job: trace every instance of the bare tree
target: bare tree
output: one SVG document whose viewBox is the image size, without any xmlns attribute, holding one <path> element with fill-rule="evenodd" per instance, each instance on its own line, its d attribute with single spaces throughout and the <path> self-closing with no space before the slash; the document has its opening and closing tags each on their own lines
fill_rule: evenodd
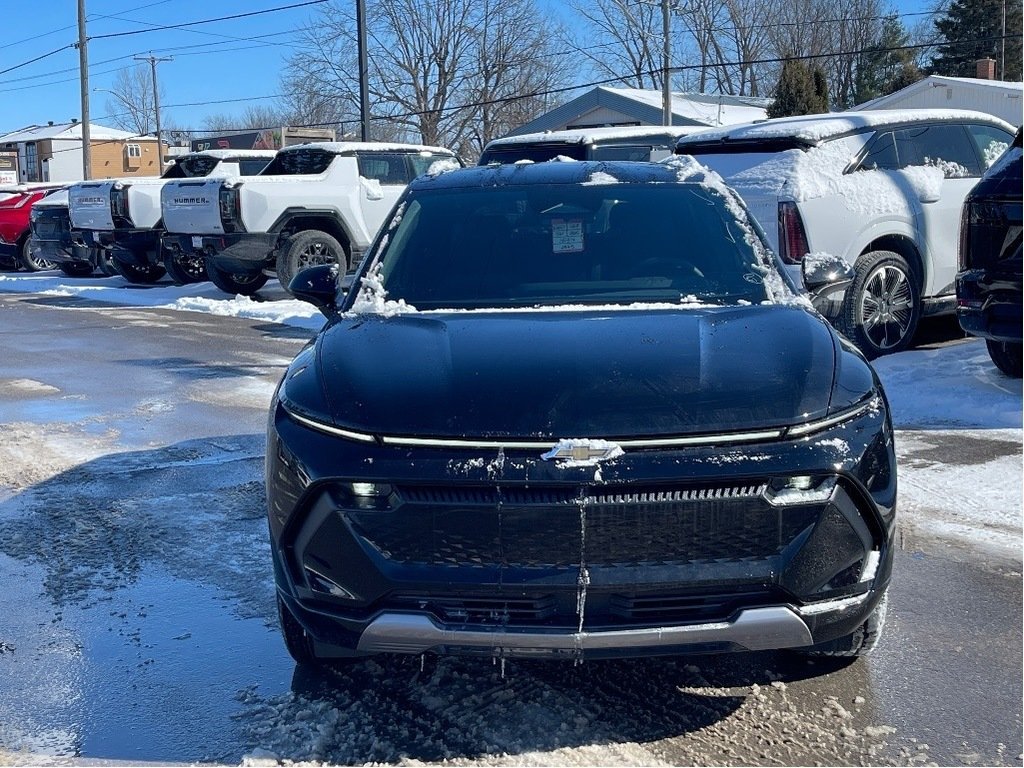
<svg viewBox="0 0 1024 768">
<path fill-rule="evenodd" d="M 431 144 L 443 144 L 471 154 L 486 140 L 535 115 L 538 101 L 528 96 L 558 79 L 547 16 L 539 11 L 532 0 L 371 0 L 367 3 L 371 137 L 378 139 L 412 139 Z M 304 49 L 290 58 L 283 82 L 287 102 L 311 123 L 335 122 L 347 128 L 358 120 L 358 83 L 356 77 L 356 31 L 350 3 L 337 1 L 325 7 L 303 32 Z"/>
<path fill-rule="evenodd" d="M 140 64 L 134 67 L 126 67 L 118 70 L 111 88 L 106 90 L 113 97 L 106 100 L 107 117 L 119 128 L 140 135 L 145 135 L 155 130 L 155 112 L 151 68 L 144 64 Z M 161 86 L 160 98 L 163 102 L 165 94 Z"/>
<path fill-rule="evenodd" d="M 573 0 L 570 4 L 574 12 L 582 21 L 582 37 L 566 38 L 565 43 L 581 54 L 590 64 L 598 77 L 620 77 L 623 84 L 638 88 L 662 88 L 662 26 L 660 4 L 656 2 L 639 2 L 635 0 Z"/>
<path fill-rule="evenodd" d="M 278 128 L 291 123 L 290 116 L 286 108 L 280 106 L 263 104 L 259 105 L 248 104 L 239 116 L 223 113 L 219 113 L 207 116 L 203 121 L 205 132 L 215 132 L 225 134 L 236 132 L 245 132 L 273 128 Z"/>
</svg>

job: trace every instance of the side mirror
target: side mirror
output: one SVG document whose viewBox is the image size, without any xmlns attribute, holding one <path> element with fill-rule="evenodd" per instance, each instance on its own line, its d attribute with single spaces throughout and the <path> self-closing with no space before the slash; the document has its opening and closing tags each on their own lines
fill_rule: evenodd
<svg viewBox="0 0 1024 768">
<path fill-rule="evenodd" d="M 288 287 L 288 291 L 296 298 L 309 303 L 316 307 L 320 312 L 330 319 L 337 315 L 336 304 L 339 292 L 338 275 L 338 264 L 323 264 L 305 268 L 296 273 Z"/>
<path fill-rule="evenodd" d="M 851 285 L 856 276 L 854 268 L 843 259 L 831 254 L 820 253 L 806 255 L 802 263 L 802 273 L 804 285 L 815 305 L 832 294 L 844 290 Z"/>
</svg>

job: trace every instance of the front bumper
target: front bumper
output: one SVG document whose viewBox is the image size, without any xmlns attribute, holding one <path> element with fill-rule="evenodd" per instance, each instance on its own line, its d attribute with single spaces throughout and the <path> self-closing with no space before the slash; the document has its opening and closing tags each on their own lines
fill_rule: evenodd
<svg viewBox="0 0 1024 768">
<path fill-rule="evenodd" d="M 1019 263 L 1016 269 L 1004 270 L 971 270 L 958 273 L 956 281 L 958 302 L 957 313 L 960 324 L 964 331 L 972 335 L 1000 342 L 1021 342 L 1024 317 L 1022 310 L 1022 297 L 1024 293 L 1024 285 Z"/>
<path fill-rule="evenodd" d="M 252 273 L 274 268 L 275 250 L 279 235 L 272 233 L 234 233 L 219 235 L 190 235 L 172 234 L 164 237 L 164 246 L 182 253 L 199 253 L 212 260 L 217 267 L 228 273 Z"/>
<path fill-rule="evenodd" d="M 277 407 L 269 430 L 267 484 L 275 577 L 282 600 L 312 638 L 319 657 L 385 652 L 473 654 L 586 658 L 803 647 L 852 633 L 880 601 L 890 578 L 896 481 L 891 428 L 883 409 L 811 438 L 725 450 L 711 447 L 669 451 L 639 451 L 603 464 L 599 480 L 592 468 L 559 468 L 534 456 L 452 456 L 445 452 L 355 444 L 306 429 Z M 764 499 L 765 483 L 774 476 L 831 474 L 838 481 L 826 500 L 776 507 Z M 389 498 L 358 498 L 344 489 L 347 481 L 390 483 Z"/>
</svg>

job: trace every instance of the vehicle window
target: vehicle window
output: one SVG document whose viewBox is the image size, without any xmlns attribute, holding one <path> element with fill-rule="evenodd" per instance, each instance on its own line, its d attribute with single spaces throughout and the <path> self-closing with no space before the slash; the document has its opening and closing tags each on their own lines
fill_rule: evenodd
<svg viewBox="0 0 1024 768">
<path fill-rule="evenodd" d="M 261 173 L 260 175 L 309 175 L 320 174 L 326 171 L 335 157 L 333 153 L 313 148 L 306 148 L 279 152 Z"/>
<path fill-rule="evenodd" d="M 865 154 L 857 170 L 894 170 L 900 167 L 897 156 L 892 132 L 885 132 L 877 135 L 868 146 Z"/>
<path fill-rule="evenodd" d="M 254 158 L 250 159 L 243 159 L 239 160 L 240 175 L 245 176 L 252 176 L 257 175 L 263 171 L 270 162 L 270 158 Z"/>
<path fill-rule="evenodd" d="M 977 177 L 981 175 L 981 169 L 976 154 L 962 125 L 949 123 L 940 125 L 917 126 L 900 129 L 893 132 L 900 167 L 931 165 L 941 168 L 947 178 Z"/>
<path fill-rule="evenodd" d="M 479 161 L 479 165 L 498 164 L 511 164 L 519 161 L 546 162 L 561 156 L 577 160 L 586 160 L 586 149 L 583 145 L 576 143 L 536 144 L 523 143 L 519 144 L 514 143 L 494 147 L 484 151 Z"/>
<path fill-rule="evenodd" d="M 208 176 L 214 169 L 220 161 L 216 158 L 205 156 L 190 156 L 178 159 L 164 174 L 162 178 L 195 178 Z"/>
<path fill-rule="evenodd" d="M 718 192 L 696 185 L 622 184 L 587 186 L 572 185 L 518 186 L 487 190 L 457 189 L 423 191 L 415 195 L 376 261 L 388 299 L 403 300 L 419 309 L 537 306 L 567 304 L 617 304 L 696 301 L 717 303 L 760 302 L 767 299 L 756 250 Z"/>
<path fill-rule="evenodd" d="M 441 161 L 451 161 L 458 162 L 454 157 L 448 154 L 420 152 L 422 153 L 410 154 L 407 157 L 411 167 L 411 177 L 414 178 L 427 173 L 432 165 L 436 162 Z"/>
<path fill-rule="evenodd" d="M 1010 145 L 1013 139 L 1012 135 L 994 126 L 975 124 L 968 124 L 968 131 L 976 145 L 981 156 L 985 169 L 989 168 Z"/>
<path fill-rule="evenodd" d="M 357 159 L 359 174 L 363 178 L 376 180 L 383 185 L 407 185 L 412 178 L 406 160 L 408 156 L 404 153 L 368 153 L 366 154 L 357 154 Z"/>
<path fill-rule="evenodd" d="M 651 145 L 644 146 L 638 145 L 605 145 L 594 147 L 591 152 L 591 159 L 606 161 L 633 161 L 646 162 L 650 161 L 653 149 Z"/>
</svg>

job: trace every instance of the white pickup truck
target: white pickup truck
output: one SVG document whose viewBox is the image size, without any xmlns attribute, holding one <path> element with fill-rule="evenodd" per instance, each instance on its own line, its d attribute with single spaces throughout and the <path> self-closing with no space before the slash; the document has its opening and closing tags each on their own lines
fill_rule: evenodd
<svg viewBox="0 0 1024 768">
<path fill-rule="evenodd" d="M 205 177 L 250 176 L 260 172 L 275 156 L 274 150 L 243 150 L 230 149 L 195 152 L 178 157 L 161 177 L 141 177 L 80 182 L 69 189 L 69 207 L 71 226 L 79 245 L 106 251 L 118 271 L 131 282 L 153 283 L 167 271 L 175 282 L 182 284 L 206 279 L 202 260 L 180 260 L 161 252 L 160 239 L 162 228 L 160 197 L 161 188 L 171 180 Z"/>
<path fill-rule="evenodd" d="M 173 181 L 162 189 L 162 212 L 165 229 L 164 251 L 204 258 L 209 279 L 227 293 L 251 295 L 265 284 L 269 272 L 275 272 L 286 290 L 297 270 L 309 265 L 337 262 L 345 272 L 357 263 L 407 184 L 439 162 L 462 165 L 451 151 L 437 147 L 401 144 L 325 142 L 297 145 L 281 149 L 271 164 L 258 176 L 251 178 L 215 178 Z"/>
</svg>

